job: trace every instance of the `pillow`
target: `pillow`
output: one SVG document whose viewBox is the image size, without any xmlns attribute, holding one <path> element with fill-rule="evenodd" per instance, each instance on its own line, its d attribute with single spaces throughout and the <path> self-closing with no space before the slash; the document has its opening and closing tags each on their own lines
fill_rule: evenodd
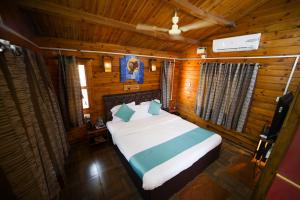
<svg viewBox="0 0 300 200">
<path fill-rule="evenodd" d="M 131 119 L 129 120 L 132 121 L 142 119 L 144 119 L 148 117 L 149 117 L 153 116 L 149 113 L 148 114 L 148 110 L 149 106 L 147 105 L 136 105 L 134 108 L 135 112 Z"/>
<path fill-rule="evenodd" d="M 157 102 L 160 103 L 160 100 L 158 99 L 155 99 L 153 100 Z"/>
<path fill-rule="evenodd" d="M 126 104 L 122 104 L 118 111 L 116 112 L 115 116 L 116 116 L 122 119 L 123 121 L 128 122 L 132 116 L 132 115 L 136 112 L 127 105 Z"/>
<path fill-rule="evenodd" d="M 121 103 L 120 105 L 114 106 L 110 111 L 112 112 L 112 116 L 114 116 L 118 110 L 119 110 L 122 105 Z M 125 105 L 129 106 L 131 109 L 134 109 L 135 103 L 135 101 L 132 102 Z"/>
<path fill-rule="evenodd" d="M 153 115 L 159 115 L 162 104 L 161 104 L 154 100 L 152 100 L 149 107 L 148 112 L 149 113 Z"/>
<path fill-rule="evenodd" d="M 140 106 L 141 105 L 150 105 L 151 101 L 144 101 L 146 102 L 141 102 Z M 159 101 L 161 100 L 157 99 L 152 100 L 155 101 L 159 103 L 161 102 Z"/>
</svg>

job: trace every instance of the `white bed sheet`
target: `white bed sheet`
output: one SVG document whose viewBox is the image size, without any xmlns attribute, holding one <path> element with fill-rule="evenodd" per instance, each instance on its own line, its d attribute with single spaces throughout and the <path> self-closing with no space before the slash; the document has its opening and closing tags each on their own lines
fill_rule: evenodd
<svg viewBox="0 0 300 200">
<path fill-rule="evenodd" d="M 162 110 L 160 115 L 154 116 L 150 116 L 147 118 L 126 122 L 107 122 L 107 127 L 112 135 L 113 143 L 117 145 L 119 149 L 124 156 L 128 160 L 135 154 L 151 147 L 169 140 L 198 127 L 198 126 L 183 119 Z M 215 133 L 214 135 L 200 143 L 186 150 L 167 161 L 155 167 L 144 174 L 143 179 L 143 188 L 146 190 L 151 190 L 161 185 L 181 172 L 189 167 L 211 150 L 220 144 L 222 140 L 221 136 Z"/>
</svg>

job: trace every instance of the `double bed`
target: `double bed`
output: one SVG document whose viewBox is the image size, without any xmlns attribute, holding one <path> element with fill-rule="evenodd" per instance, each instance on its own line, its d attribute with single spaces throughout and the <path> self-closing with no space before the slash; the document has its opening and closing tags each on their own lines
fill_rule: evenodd
<svg viewBox="0 0 300 200">
<path fill-rule="evenodd" d="M 128 171 L 141 194 L 144 199 L 166 199 L 175 193 L 196 176 L 206 167 L 218 157 L 222 139 L 219 135 L 207 130 L 201 128 L 194 124 L 184 120 L 180 117 L 161 110 L 159 115 L 151 115 L 141 118 L 137 118 L 128 122 L 118 121 L 112 120 L 112 116 L 111 109 L 115 106 L 124 103 L 129 103 L 133 101 L 137 104 L 155 99 L 160 99 L 160 90 L 154 90 L 150 91 L 104 96 L 104 101 L 106 112 L 107 127 L 111 135 L 113 144 L 121 159 Z"/>
</svg>

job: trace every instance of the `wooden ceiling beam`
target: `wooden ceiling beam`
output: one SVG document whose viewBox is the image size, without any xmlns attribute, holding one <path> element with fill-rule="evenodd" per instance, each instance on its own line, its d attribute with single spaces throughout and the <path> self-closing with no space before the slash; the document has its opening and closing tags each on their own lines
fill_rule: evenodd
<svg viewBox="0 0 300 200">
<path fill-rule="evenodd" d="M 26 37 L 20 34 L 14 30 L 0 22 L 0 38 L 6 40 L 10 41 L 13 44 L 28 48 L 33 50 L 37 52 L 39 52 L 40 51 L 39 46 Z"/>
<path fill-rule="evenodd" d="M 28 0 L 24 0 L 22 1 L 18 1 L 18 4 L 22 6 L 30 9 L 37 10 L 43 12 L 47 14 L 57 15 L 79 21 L 91 23 L 99 25 L 103 25 L 127 31 L 135 32 L 141 34 L 148 36 L 170 41 L 175 41 L 167 33 L 157 32 L 159 31 L 152 32 L 140 30 L 136 29 L 136 25 L 124 22 L 98 15 L 93 14 L 83 11 L 76 9 L 61 6 L 57 4 L 44 1 Z M 196 44 L 199 42 L 193 39 L 182 37 L 181 40 L 175 40 L 177 41 L 190 44 Z"/>
<path fill-rule="evenodd" d="M 124 53 L 133 54 L 137 54 L 152 55 L 170 57 L 181 57 L 182 55 L 183 54 L 177 52 L 171 51 L 161 51 L 152 49 L 148 49 L 136 47 L 128 46 L 113 44 L 97 42 L 85 42 L 77 40 L 73 40 L 57 38 L 47 37 L 36 37 L 32 40 L 41 47 L 58 48 L 77 49 L 79 54 L 81 49 L 82 50 L 103 51 L 113 52 Z"/>
<path fill-rule="evenodd" d="M 180 9 L 193 16 L 202 20 L 206 20 L 211 22 L 217 24 L 228 27 L 234 27 L 235 25 L 235 23 L 220 16 L 214 15 L 194 5 L 187 0 L 164 0 L 175 7 Z"/>
</svg>

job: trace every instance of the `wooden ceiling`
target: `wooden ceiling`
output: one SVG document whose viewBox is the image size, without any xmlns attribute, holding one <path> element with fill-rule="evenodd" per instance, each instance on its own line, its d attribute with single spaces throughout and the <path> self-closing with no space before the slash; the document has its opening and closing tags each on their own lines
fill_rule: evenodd
<svg viewBox="0 0 300 200">
<path fill-rule="evenodd" d="M 165 51 L 170 51 L 181 52 L 192 46 L 195 41 L 200 42 L 204 39 L 223 30 L 228 28 L 218 22 L 213 26 L 186 32 L 182 34 L 186 39 L 179 41 L 171 40 L 166 33 L 148 32 L 135 30 L 135 25 L 142 23 L 167 28 L 171 27 L 171 19 L 174 14 L 174 10 L 177 9 L 180 19 L 179 26 L 181 26 L 202 20 L 214 20 L 215 17 L 238 24 L 238 20 L 245 16 L 268 1 L 268 0 L 207 0 L 124 0 L 47 0 L 41 1 L 26 0 L 22 1 L 17 1 L 16 5 L 24 17 L 27 25 L 32 33 L 32 39 L 35 40 L 46 37 L 91 42 L 96 42 L 107 43 Z M 204 12 L 204 15 L 198 15 L 197 8 Z"/>
</svg>

